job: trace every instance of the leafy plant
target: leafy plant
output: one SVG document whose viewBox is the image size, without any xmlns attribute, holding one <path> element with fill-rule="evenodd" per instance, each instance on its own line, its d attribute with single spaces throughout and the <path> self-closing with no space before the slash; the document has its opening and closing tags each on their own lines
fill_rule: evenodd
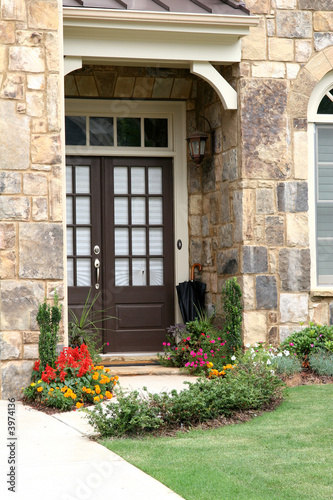
<svg viewBox="0 0 333 500">
<path fill-rule="evenodd" d="M 102 408 L 98 405 L 94 410 L 87 410 L 89 422 L 102 436 L 121 436 L 127 434 L 139 434 L 162 427 L 167 428 L 177 427 L 184 424 L 189 426 L 222 416 L 228 416 L 241 409 L 259 409 L 273 400 L 281 397 L 281 391 L 283 384 L 279 378 L 273 374 L 266 364 L 255 364 L 249 359 L 244 358 L 234 370 L 228 370 L 225 377 L 212 379 L 201 378 L 194 383 L 188 383 L 188 388 L 177 393 L 174 389 L 171 393 L 151 394 L 145 389 L 143 397 L 136 391 L 126 394 L 122 392 L 117 393 L 117 404 L 111 402 Z"/>
<path fill-rule="evenodd" d="M 192 372 L 203 372 L 206 368 L 207 363 L 211 362 L 218 363 L 222 366 L 229 360 L 225 346 L 226 342 L 222 338 L 220 329 L 212 324 L 213 318 L 201 313 L 198 318 L 184 325 L 177 325 L 170 327 L 166 342 L 163 343 L 164 356 L 159 356 L 160 363 L 169 366 L 183 367 Z"/>
<path fill-rule="evenodd" d="M 303 359 L 310 354 L 317 352 L 322 349 L 326 349 L 330 350 L 331 344 L 333 340 L 333 326 L 321 325 L 316 325 L 310 322 L 310 325 L 298 332 L 292 333 L 280 346 L 281 349 L 288 349 L 291 353 L 295 353 L 299 357 Z"/>
<path fill-rule="evenodd" d="M 302 363 L 300 359 L 295 356 L 285 356 L 276 356 L 272 361 L 271 365 L 275 372 L 280 375 L 289 376 L 294 375 L 302 371 Z"/>
<path fill-rule="evenodd" d="M 83 344 L 87 345 L 90 354 L 94 363 L 100 363 L 101 361 L 100 353 L 104 345 L 99 346 L 101 339 L 101 330 L 105 329 L 100 325 L 107 320 L 114 318 L 106 314 L 107 309 L 103 310 L 97 310 L 95 306 L 100 294 L 96 294 L 91 300 L 91 292 L 90 289 L 80 316 L 76 315 L 74 311 L 70 309 L 69 312 L 71 319 L 68 325 L 69 344 L 72 348 Z"/>
<path fill-rule="evenodd" d="M 310 366 L 313 371 L 319 375 L 329 376 L 333 376 L 333 353 L 325 351 L 321 351 L 316 353 L 309 356 L 309 360 Z"/>
<path fill-rule="evenodd" d="M 114 385 L 117 384 L 118 376 L 110 376 L 110 370 L 101 366 L 95 366 L 92 361 L 87 345 L 83 344 L 75 349 L 66 346 L 59 355 L 55 363 L 55 368 L 48 365 L 43 369 L 39 380 L 31 384 L 22 391 L 26 398 L 33 401 L 37 400 L 46 406 L 50 406 L 65 411 L 72 409 L 75 405 L 78 409 L 86 403 L 94 404 L 105 399 L 111 399 Z M 33 369 L 36 374 L 40 374 L 41 361 L 36 361 Z"/>
<path fill-rule="evenodd" d="M 235 277 L 228 280 L 222 290 L 222 303 L 224 312 L 225 320 L 223 328 L 223 334 L 227 342 L 228 349 L 230 353 L 236 351 L 242 347 L 241 327 L 242 323 L 242 305 L 241 303 L 242 291 Z"/>
<path fill-rule="evenodd" d="M 46 302 L 46 297 L 44 300 L 43 304 L 40 304 L 36 319 L 40 329 L 39 344 L 39 352 L 40 364 L 39 373 L 40 375 L 45 368 L 48 365 L 54 369 L 57 356 L 57 345 L 59 338 L 58 334 L 59 332 L 59 326 L 61 319 L 61 304 L 59 305 L 58 295 L 55 289 L 54 296 L 54 305 L 52 306 Z"/>
</svg>

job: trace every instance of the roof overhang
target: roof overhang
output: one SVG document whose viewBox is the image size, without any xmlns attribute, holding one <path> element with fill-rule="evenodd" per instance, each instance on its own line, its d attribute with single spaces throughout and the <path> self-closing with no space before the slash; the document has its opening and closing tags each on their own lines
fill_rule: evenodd
<svg viewBox="0 0 333 500">
<path fill-rule="evenodd" d="M 237 109 L 237 99 L 236 92 L 222 77 L 211 64 L 230 64 L 241 60 L 240 38 L 249 34 L 250 27 L 257 26 L 259 19 L 254 16 L 173 13 L 81 8 L 63 8 L 65 74 L 81 67 L 83 63 L 158 66 L 179 66 L 189 68 L 193 73 L 201 76 L 213 86 L 218 93 L 226 109 Z"/>
</svg>

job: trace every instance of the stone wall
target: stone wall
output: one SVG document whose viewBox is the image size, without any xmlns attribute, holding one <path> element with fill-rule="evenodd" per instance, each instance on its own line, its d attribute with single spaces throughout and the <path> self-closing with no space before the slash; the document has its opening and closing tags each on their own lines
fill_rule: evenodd
<svg viewBox="0 0 333 500">
<path fill-rule="evenodd" d="M 19 397 L 22 386 L 29 383 L 34 359 L 38 358 L 38 326 L 35 319 L 39 303 L 46 297 L 51 297 L 56 286 L 60 299 L 64 298 L 63 228 L 62 223 L 62 153 L 60 135 L 61 130 L 60 69 L 61 61 L 58 28 L 61 17 L 60 4 L 55 0 L 32 1 L 26 0 L 1 0 L 0 15 L 0 220 L 0 351 L 2 398 Z"/>
<path fill-rule="evenodd" d="M 332 323 L 332 298 L 329 292 L 310 292 L 309 196 L 313 196 L 313 186 L 308 185 L 308 165 L 307 106 L 312 90 L 325 74 L 333 69 L 332 0 L 246 0 L 246 5 L 252 13 L 260 16 L 260 22 L 242 42 L 242 61 L 239 66 L 237 80 L 240 106 L 238 115 L 241 147 L 238 152 L 242 191 L 243 218 L 241 271 L 243 275 L 244 295 L 244 342 L 263 340 L 277 342 L 285 338 L 294 330 L 301 328 L 298 322 Z"/>
</svg>

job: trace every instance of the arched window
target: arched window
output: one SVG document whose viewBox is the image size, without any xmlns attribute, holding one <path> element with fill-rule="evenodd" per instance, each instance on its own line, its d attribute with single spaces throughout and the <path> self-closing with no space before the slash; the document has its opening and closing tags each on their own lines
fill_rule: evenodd
<svg viewBox="0 0 333 500">
<path fill-rule="evenodd" d="M 315 246 L 316 258 L 315 267 L 316 269 L 315 286 L 324 287 L 333 287 L 333 72 L 330 72 L 317 87 L 311 97 L 309 105 L 309 119 L 312 123 L 314 142 L 314 176 L 312 177 L 314 182 L 315 220 Z"/>
</svg>

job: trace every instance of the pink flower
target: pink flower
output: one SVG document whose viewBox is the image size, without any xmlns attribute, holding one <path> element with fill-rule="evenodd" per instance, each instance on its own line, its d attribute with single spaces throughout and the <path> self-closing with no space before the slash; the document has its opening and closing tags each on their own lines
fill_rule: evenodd
<svg viewBox="0 0 333 500">
<path fill-rule="evenodd" d="M 185 340 L 190 341 L 190 337 L 186 337 L 188 338 Z"/>
<path fill-rule="evenodd" d="M 207 335 L 207 338 L 209 338 L 209 335 Z"/>
<path fill-rule="evenodd" d="M 294 342 L 293 344 L 291 341 L 290 346 L 294 346 Z"/>
<path fill-rule="evenodd" d="M 205 352 L 204 357 L 204 359 L 207 359 L 208 356 Z"/>
<path fill-rule="evenodd" d="M 215 340 L 214 339 L 209 342 L 211 343 L 215 343 Z"/>
<path fill-rule="evenodd" d="M 319 337 L 322 337 L 322 334 L 320 334 Z"/>
<path fill-rule="evenodd" d="M 166 342 L 163 342 L 163 345 L 166 346 Z"/>
<path fill-rule="evenodd" d="M 218 338 L 219 342 L 221 339 L 219 336 Z"/>
<path fill-rule="evenodd" d="M 190 362 L 188 362 L 185 364 L 185 368 L 186 367 L 190 366 Z"/>
<path fill-rule="evenodd" d="M 167 346 L 170 346 L 170 343 L 167 343 Z"/>
<path fill-rule="evenodd" d="M 311 347 L 314 347 L 314 344 L 311 344 Z"/>
<path fill-rule="evenodd" d="M 106 345 L 109 346 L 109 342 L 107 342 Z"/>
<path fill-rule="evenodd" d="M 214 350 L 210 350 L 211 353 L 214 353 Z"/>
</svg>

